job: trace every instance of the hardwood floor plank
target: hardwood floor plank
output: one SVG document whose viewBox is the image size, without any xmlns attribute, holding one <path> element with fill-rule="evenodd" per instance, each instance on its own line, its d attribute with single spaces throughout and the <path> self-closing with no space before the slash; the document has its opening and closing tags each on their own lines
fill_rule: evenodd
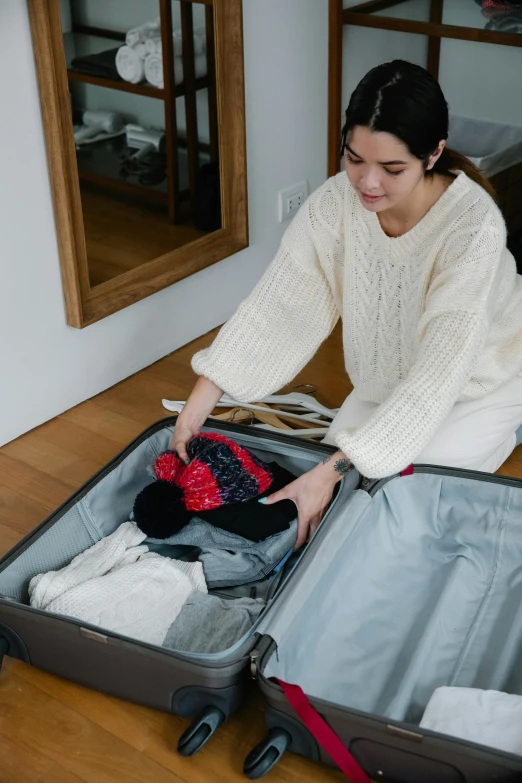
<svg viewBox="0 0 522 783">
<path fill-rule="evenodd" d="M 11 442 L 4 447 L 4 454 L 17 460 L 32 468 L 35 468 L 44 474 L 57 478 L 73 490 L 89 479 L 107 461 L 102 458 L 95 460 L 85 458 L 64 449 L 57 445 L 41 440 L 36 430 L 29 433 L 22 438 Z"/>
<path fill-rule="evenodd" d="M 151 375 L 146 377 L 141 373 L 133 377 L 132 392 L 130 386 L 124 382 L 113 387 L 94 399 L 97 405 L 114 412 L 140 424 L 143 429 L 169 414 L 162 406 L 161 401 L 165 394 L 167 388 L 165 383 Z"/>
<path fill-rule="evenodd" d="M 82 783 L 82 778 L 81 778 L 66 770 L 57 764 L 54 764 L 48 772 L 38 779 L 38 783 Z M 18 781 L 23 780 L 20 777 Z"/>
<path fill-rule="evenodd" d="M 6 675 L 0 676 L 0 697 L 2 704 L 0 715 L 0 733 L 15 737 L 26 754 L 30 756 L 33 750 L 88 783 L 108 783 L 114 781 L 127 781 L 135 783 L 182 783 L 183 778 L 166 770 L 163 766 L 139 752 L 98 725 L 50 696 L 17 673 L 15 666 L 11 665 Z M 24 710 L 20 709 L 21 699 L 24 703 Z"/>
<path fill-rule="evenodd" d="M 63 481 L 53 476 L 48 475 L 21 461 L 6 455 L 4 446 L 0 451 L 0 479 L 1 485 L 41 505 L 48 511 L 54 510 L 59 505 L 71 494 L 71 488 Z"/>
<path fill-rule="evenodd" d="M 36 502 L 26 497 L 19 492 L 15 492 L 7 487 L 0 485 L 0 525 L 6 526 L 12 530 L 25 534 L 37 525 L 48 515 L 48 511 L 44 505 Z"/>
<path fill-rule="evenodd" d="M 0 558 L 11 549 L 23 538 L 26 533 L 33 529 L 35 525 L 28 527 L 27 531 L 19 532 L 14 530 L 7 526 L 0 524 Z"/>
<path fill-rule="evenodd" d="M 102 407 L 93 400 L 89 400 L 62 414 L 59 419 L 70 422 L 88 430 L 92 433 L 102 435 L 107 439 L 117 444 L 120 450 L 142 432 L 142 427 L 136 422 L 109 409 Z M 48 424 L 52 425 L 58 420 L 54 420 Z"/>
<path fill-rule="evenodd" d="M 61 416 L 33 431 L 35 439 L 45 450 L 50 446 L 55 446 L 62 449 L 68 453 L 92 460 L 97 463 L 105 464 L 113 458 L 120 450 L 117 444 L 102 433 L 92 432 L 89 427 L 83 426 L 68 420 Z"/>
<path fill-rule="evenodd" d="M 260 694 L 251 694 L 238 714 L 230 718 L 202 751 L 192 758 L 182 758 L 176 751 L 177 740 L 188 724 L 186 720 L 98 693 L 16 662 L 15 666 L 17 675 L 93 722 L 153 760 L 191 783 L 219 783 L 225 779 L 231 783 L 243 783 L 242 765 L 247 754 L 264 735 L 265 728 Z M 316 783 L 319 774 L 321 780 L 327 781 L 340 779 L 336 771 L 331 773 L 304 759 L 299 759 L 299 782 L 304 783 Z M 290 780 L 282 762 L 271 775 L 274 782 Z"/>
</svg>

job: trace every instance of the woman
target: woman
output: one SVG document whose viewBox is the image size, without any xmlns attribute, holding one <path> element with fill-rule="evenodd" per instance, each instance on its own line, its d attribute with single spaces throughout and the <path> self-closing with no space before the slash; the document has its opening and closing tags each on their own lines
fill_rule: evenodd
<svg viewBox="0 0 522 783">
<path fill-rule="evenodd" d="M 256 287 L 221 331 L 211 346 L 195 355 L 191 364 L 200 377 L 176 425 L 171 445 L 186 460 L 186 447 L 224 391 L 239 401 L 254 401 L 285 386 L 308 362 L 342 315 L 345 365 L 354 387 L 332 424 L 325 440 L 340 447 L 338 453 L 269 498 L 268 503 L 290 497 L 297 504 L 300 523 L 296 548 L 313 534 L 340 478 L 352 464 L 366 477 L 383 477 L 400 471 L 414 461 L 495 472 L 516 446 L 516 430 L 522 423 L 522 279 L 517 276 L 514 259 L 506 248 L 506 229 L 489 184 L 467 158 L 447 148 L 448 107 L 438 83 L 422 68 L 401 60 L 374 67 L 356 87 L 347 109 L 341 148 L 347 170 L 327 180 L 305 203 L 286 232 L 277 255 Z"/>
</svg>

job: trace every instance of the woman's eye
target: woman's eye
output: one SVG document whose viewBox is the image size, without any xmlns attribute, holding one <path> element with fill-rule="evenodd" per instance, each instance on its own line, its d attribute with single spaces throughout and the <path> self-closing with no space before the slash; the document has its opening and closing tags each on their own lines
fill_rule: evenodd
<svg viewBox="0 0 522 783">
<path fill-rule="evenodd" d="M 363 161 L 353 159 L 350 155 L 346 154 L 345 157 L 347 161 L 348 162 L 353 165 L 358 165 Z"/>
<path fill-rule="evenodd" d="M 394 176 L 398 176 L 403 173 L 404 170 L 392 171 L 385 168 L 385 171 L 390 175 L 396 177 Z"/>
</svg>

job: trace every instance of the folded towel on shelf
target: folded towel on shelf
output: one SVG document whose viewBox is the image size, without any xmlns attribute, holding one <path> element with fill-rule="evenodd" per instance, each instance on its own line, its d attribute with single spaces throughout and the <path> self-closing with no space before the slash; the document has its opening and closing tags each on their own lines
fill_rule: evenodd
<svg viewBox="0 0 522 783">
<path fill-rule="evenodd" d="M 166 634 L 163 645 L 177 651 L 187 651 L 203 653 L 214 653 L 226 650 L 236 643 L 252 626 L 265 606 L 264 600 L 247 598 L 227 599 L 194 591 L 187 600 L 178 616 Z"/>
<path fill-rule="evenodd" d="M 163 63 L 161 54 L 148 54 L 145 59 L 145 79 L 152 85 L 163 90 L 164 85 L 163 70 Z M 206 55 L 199 55 L 195 57 L 195 76 L 198 78 L 206 74 L 207 66 Z M 182 84 L 184 75 L 183 72 L 183 62 L 181 57 L 174 57 L 174 68 L 175 84 Z"/>
<path fill-rule="evenodd" d="M 194 51 L 195 55 L 204 54 L 206 51 L 206 36 L 204 28 L 199 28 L 194 30 Z M 161 35 L 149 37 L 145 43 L 147 54 L 162 54 L 162 44 Z M 173 32 L 173 41 L 174 55 L 182 57 L 182 34 L 180 29 Z"/>
<path fill-rule="evenodd" d="M 201 563 L 176 561 L 148 551 L 148 547 L 141 544 L 146 537 L 133 522 L 126 522 L 118 527 L 116 531 L 77 556 L 64 568 L 35 576 L 29 583 L 29 599 L 32 607 L 77 618 L 83 621 L 148 643 L 160 645 L 193 590 L 207 591 Z"/>
<path fill-rule="evenodd" d="M 512 753 L 522 754 L 522 696 L 514 695 L 492 690 L 485 690 L 461 687 L 440 687 L 435 690 L 425 710 L 420 727 Z"/>
<path fill-rule="evenodd" d="M 145 60 L 146 56 L 145 45 L 142 43 L 135 46 L 124 46 L 120 47 L 116 55 L 116 66 L 118 73 L 122 79 L 131 83 L 137 84 L 143 81 L 145 74 Z"/>
<path fill-rule="evenodd" d="M 160 31 L 160 19 L 158 16 L 156 19 L 152 20 L 128 31 L 126 35 L 126 44 L 129 46 L 133 46 L 144 42 L 152 36 L 158 35 Z"/>
</svg>

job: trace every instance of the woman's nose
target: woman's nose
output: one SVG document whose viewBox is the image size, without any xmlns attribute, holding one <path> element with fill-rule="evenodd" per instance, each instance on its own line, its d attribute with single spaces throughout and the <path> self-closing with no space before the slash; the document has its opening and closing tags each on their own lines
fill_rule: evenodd
<svg viewBox="0 0 522 783">
<path fill-rule="evenodd" d="M 361 189 L 365 192 L 369 194 L 374 190 L 379 190 L 380 186 L 380 176 L 379 172 L 376 168 L 372 166 L 367 169 L 363 174 L 361 181 Z"/>
</svg>

